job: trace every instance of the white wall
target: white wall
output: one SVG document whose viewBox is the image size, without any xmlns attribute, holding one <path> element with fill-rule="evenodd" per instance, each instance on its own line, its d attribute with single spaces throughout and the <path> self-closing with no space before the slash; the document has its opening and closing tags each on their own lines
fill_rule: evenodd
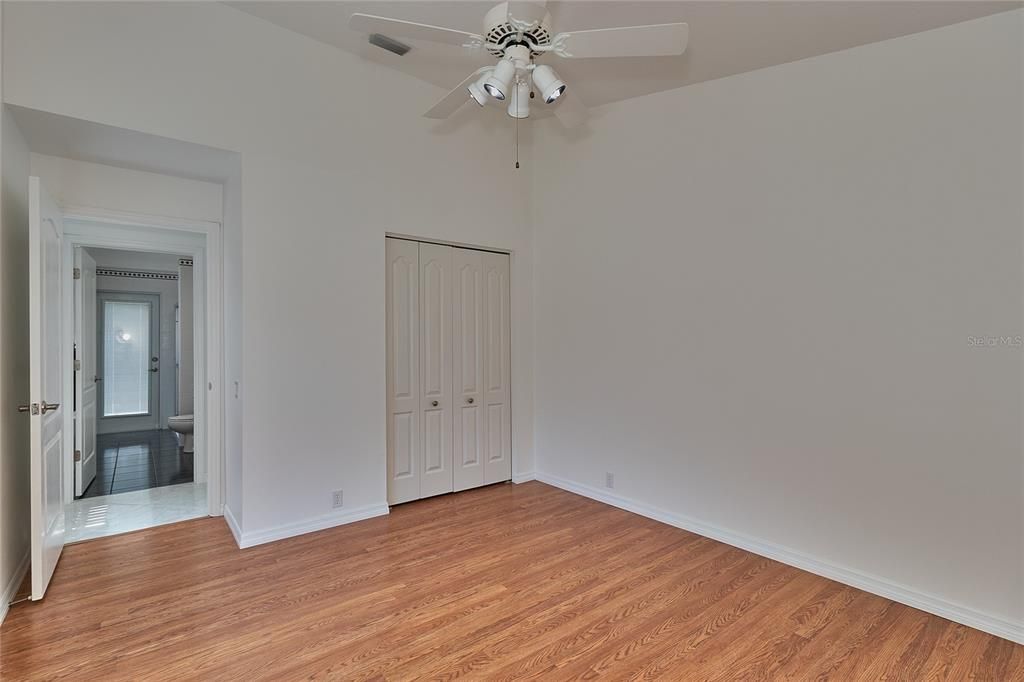
<svg viewBox="0 0 1024 682">
<path fill-rule="evenodd" d="M 2 159 L 0 197 L 0 404 L 3 408 L 0 412 L 0 621 L 6 612 L 8 600 L 13 594 L 28 559 L 30 532 L 29 501 L 29 416 L 17 412 L 16 406 L 28 402 L 29 391 L 27 353 L 28 349 L 27 300 L 28 280 L 28 195 L 29 157 L 28 148 L 9 112 L 3 110 L 0 134 L 0 155 Z"/>
<path fill-rule="evenodd" d="M 234 512 L 238 520 L 244 518 L 243 501 L 243 476 L 242 463 L 244 432 L 242 427 L 243 411 L 243 396 L 241 392 L 241 380 L 244 348 L 242 342 L 243 331 L 242 252 L 242 204 L 240 160 L 236 159 L 236 166 L 224 185 L 224 228 L 222 252 L 224 256 L 223 281 L 224 290 L 223 313 L 221 323 L 225 349 L 223 364 L 224 380 L 224 430 L 223 437 L 224 451 L 225 507 Z M 214 318 L 210 323 L 218 324 Z"/>
<path fill-rule="evenodd" d="M 123 268 L 168 273 L 177 273 L 181 256 L 173 254 L 153 252 L 145 252 L 95 247 L 87 247 L 87 251 L 101 267 L 114 268 Z"/>
<path fill-rule="evenodd" d="M 61 206 L 88 207 L 145 214 L 163 217 L 216 222 L 221 222 L 223 215 L 222 188 L 220 184 L 120 168 L 112 166 L 32 153 L 31 158 L 31 172 L 44 180 L 48 191 Z"/>
<path fill-rule="evenodd" d="M 585 138 L 568 143 L 554 123 L 539 125 L 535 155 L 536 425 L 538 468 L 548 480 L 632 501 L 667 518 L 700 524 L 902 586 L 944 605 L 1024 633 L 1024 477 L 1022 473 L 1022 348 L 972 348 L 970 336 L 1022 334 L 1022 237 L 1022 12 L 1018 11 L 617 104 L 597 110 Z M 605 472 L 615 473 L 614 491 L 605 489 Z"/>
<path fill-rule="evenodd" d="M 228 490 L 229 507 L 246 535 L 291 532 L 332 519 L 331 491 L 345 489 L 346 511 L 381 510 L 386 499 L 384 359 L 384 236 L 386 231 L 512 249 L 514 471 L 532 471 L 532 238 L 522 200 L 528 183 L 512 168 L 510 132 L 503 117 L 466 116 L 439 125 L 418 114 L 442 93 L 435 88 L 219 4 L 55 4 L 15 3 L 5 8 L 5 100 L 22 106 L 239 152 L 243 186 L 235 207 L 244 227 L 234 235 L 226 226 L 225 245 L 240 248 L 240 261 L 227 254 L 225 277 L 240 276 L 240 288 L 227 280 L 227 291 L 244 292 L 239 322 L 242 351 L 228 356 L 227 414 L 241 412 L 241 433 L 227 429 L 228 477 L 241 474 L 245 510 Z"/>
</svg>

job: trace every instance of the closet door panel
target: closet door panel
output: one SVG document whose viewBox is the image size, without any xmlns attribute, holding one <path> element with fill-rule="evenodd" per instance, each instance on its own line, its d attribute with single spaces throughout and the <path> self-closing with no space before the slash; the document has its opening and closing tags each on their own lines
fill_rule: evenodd
<svg viewBox="0 0 1024 682">
<path fill-rule="evenodd" d="M 483 485 L 486 429 L 483 401 L 483 289 L 482 252 L 454 247 L 452 251 L 454 276 L 453 299 L 453 382 L 455 406 L 454 411 L 454 489 L 458 491 Z"/>
<path fill-rule="evenodd" d="M 420 378 L 421 382 L 420 405 L 422 416 L 421 440 L 423 447 L 420 474 L 420 498 L 453 491 L 452 460 L 453 455 L 452 440 L 453 409 L 452 388 L 452 247 L 421 243 L 419 247 L 420 289 Z"/>
<path fill-rule="evenodd" d="M 510 258 L 507 254 L 482 253 L 484 298 L 483 313 L 484 355 L 484 398 L 487 436 L 485 443 L 484 466 L 484 485 L 511 479 L 511 401 L 510 380 L 511 367 L 510 354 Z"/>
<path fill-rule="evenodd" d="M 419 280 L 418 243 L 409 241 L 386 239 L 386 284 L 387 312 L 386 321 L 387 369 L 386 373 L 388 426 L 387 445 L 388 502 L 392 505 L 420 498 L 420 447 L 419 364 Z"/>
</svg>

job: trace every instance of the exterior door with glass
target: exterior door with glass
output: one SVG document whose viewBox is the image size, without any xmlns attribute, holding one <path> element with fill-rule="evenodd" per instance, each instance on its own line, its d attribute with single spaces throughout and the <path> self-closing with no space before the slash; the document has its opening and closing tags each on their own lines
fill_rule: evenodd
<svg viewBox="0 0 1024 682">
<path fill-rule="evenodd" d="M 97 296 L 97 337 L 98 392 L 99 415 L 97 433 L 107 433 L 161 429 L 159 403 L 159 295 L 153 294 L 100 291 Z"/>
</svg>

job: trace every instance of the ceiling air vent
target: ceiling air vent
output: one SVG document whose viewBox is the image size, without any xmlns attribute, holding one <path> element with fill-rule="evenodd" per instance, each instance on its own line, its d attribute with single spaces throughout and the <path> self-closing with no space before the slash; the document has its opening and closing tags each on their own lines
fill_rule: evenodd
<svg viewBox="0 0 1024 682">
<path fill-rule="evenodd" d="M 409 46 L 378 33 L 369 34 L 369 43 L 384 49 L 399 56 L 405 55 L 411 48 Z"/>
</svg>

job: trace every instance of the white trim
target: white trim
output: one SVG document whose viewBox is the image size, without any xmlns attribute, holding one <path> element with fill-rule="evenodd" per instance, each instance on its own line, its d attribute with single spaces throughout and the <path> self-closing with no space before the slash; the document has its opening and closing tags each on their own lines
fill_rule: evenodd
<svg viewBox="0 0 1024 682">
<path fill-rule="evenodd" d="M 31 557 L 31 550 L 27 549 L 8 583 L 5 587 L 0 602 L 0 624 L 2 624 L 9 610 L 10 602 L 15 598 L 18 589 L 28 572 L 30 567 Z"/>
<path fill-rule="evenodd" d="M 241 539 L 238 544 L 241 549 L 305 534 L 351 523 L 375 517 L 389 514 L 389 508 L 387 504 L 381 503 L 364 506 L 345 511 L 341 511 L 303 521 L 276 526 L 257 531 L 240 533 Z"/>
<path fill-rule="evenodd" d="M 170 253 L 191 257 L 193 261 L 194 291 L 198 293 L 195 306 L 196 334 L 204 336 L 205 342 L 195 344 L 194 355 L 195 378 L 194 413 L 196 417 L 195 432 L 205 445 L 204 470 L 197 466 L 196 479 L 207 482 L 209 515 L 221 515 L 225 498 L 223 425 L 224 411 L 223 257 L 222 252 L 223 236 L 221 223 L 133 213 L 85 206 L 64 206 L 64 221 L 78 222 L 65 237 L 65 265 L 72 259 L 74 246 L 88 246 Z M 73 296 L 70 278 L 65 279 L 64 324 L 72 330 Z M 67 354 L 65 370 L 65 399 L 71 405 L 71 356 Z M 65 461 L 72 457 L 73 445 L 69 438 Z M 69 410 L 65 415 L 66 421 L 73 418 Z"/>
<path fill-rule="evenodd" d="M 538 471 L 536 479 L 548 484 L 660 522 L 680 528 L 883 597 L 1020 644 L 1024 644 L 1024 622 L 1014 622 L 976 610 L 883 578 L 817 559 L 783 546 L 751 537 L 685 516 L 666 511 L 596 488 Z"/>
<path fill-rule="evenodd" d="M 227 524 L 234 538 L 237 545 L 241 548 L 242 546 L 242 534 L 241 527 L 231 509 L 225 504 L 223 506 L 222 513 Z"/>
<path fill-rule="evenodd" d="M 520 484 L 537 479 L 534 471 L 528 471 L 530 472 L 517 473 L 513 474 L 512 478 L 512 482 L 516 484 Z"/>
</svg>

